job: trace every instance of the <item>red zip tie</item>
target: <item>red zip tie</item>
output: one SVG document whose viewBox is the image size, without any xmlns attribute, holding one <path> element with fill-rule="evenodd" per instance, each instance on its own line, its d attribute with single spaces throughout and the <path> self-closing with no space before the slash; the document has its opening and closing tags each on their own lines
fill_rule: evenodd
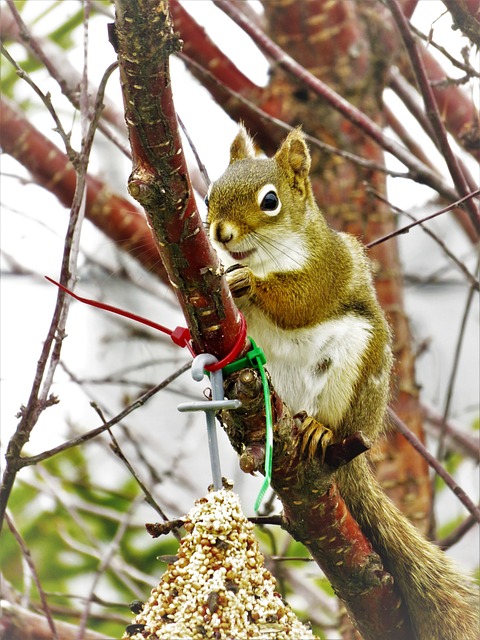
<svg viewBox="0 0 480 640">
<path fill-rule="evenodd" d="M 194 358 L 196 354 L 193 351 L 190 341 L 190 333 L 187 327 L 176 327 L 173 331 L 166 327 L 141 316 L 121 309 L 111 305 L 91 299 L 80 296 L 54 280 L 47 276 L 43 276 L 50 282 L 54 284 L 59 288 L 77 300 L 88 305 L 108 311 L 151 327 L 164 333 L 170 336 L 173 342 L 182 348 L 186 346 Z"/>
<path fill-rule="evenodd" d="M 246 321 L 242 313 L 238 312 L 240 320 L 240 326 L 236 342 L 228 355 L 216 363 L 204 367 L 207 372 L 213 372 L 223 368 L 237 359 L 238 356 L 245 344 L 247 333 Z"/>
<path fill-rule="evenodd" d="M 163 325 L 154 322 L 144 317 L 108 304 L 80 296 L 48 276 L 43 276 L 50 282 L 54 284 L 63 291 L 82 303 L 111 312 L 151 327 L 164 333 L 170 336 L 174 344 L 183 348 L 187 347 L 193 357 L 197 355 L 194 351 L 191 342 L 191 337 L 189 329 L 185 327 L 177 326 L 173 331 Z M 239 311 L 240 323 L 241 323 L 237 340 L 231 352 L 224 358 L 218 362 L 204 368 L 209 371 L 216 371 L 233 362 L 241 351 L 246 341 L 246 322 L 244 317 Z"/>
</svg>

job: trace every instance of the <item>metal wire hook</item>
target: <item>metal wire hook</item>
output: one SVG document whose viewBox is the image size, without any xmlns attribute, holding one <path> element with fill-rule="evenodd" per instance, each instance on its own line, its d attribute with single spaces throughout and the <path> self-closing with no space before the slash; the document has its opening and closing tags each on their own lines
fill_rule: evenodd
<svg viewBox="0 0 480 640">
<path fill-rule="evenodd" d="M 210 378 L 212 390 L 212 400 L 187 403 L 181 403 L 177 408 L 180 412 L 199 411 L 204 411 L 206 416 L 208 442 L 210 459 L 214 489 L 219 490 L 223 487 L 215 419 L 215 413 L 222 409 L 236 410 L 242 403 L 238 400 L 225 400 L 223 388 L 223 376 L 222 369 L 210 372 Z M 210 354 L 200 354 L 194 358 L 191 369 L 191 374 L 193 379 L 198 382 L 202 381 L 205 375 L 205 366 L 218 362 L 217 358 Z"/>
</svg>

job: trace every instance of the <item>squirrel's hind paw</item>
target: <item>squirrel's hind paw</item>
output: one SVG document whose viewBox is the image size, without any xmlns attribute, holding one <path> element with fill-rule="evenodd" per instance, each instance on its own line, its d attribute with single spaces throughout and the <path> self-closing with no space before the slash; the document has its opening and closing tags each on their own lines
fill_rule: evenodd
<svg viewBox="0 0 480 640">
<path fill-rule="evenodd" d="M 327 448 L 333 439 L 333 432 L 310 416 L 306 416 L 303 420 L 300 429 L 299 436 L 302 456 L 306 454 L 307 459 L 310 460 L 315 456 L 320 446 L 322 462 L 324 461 L 325 453 Z"/>
</svg>

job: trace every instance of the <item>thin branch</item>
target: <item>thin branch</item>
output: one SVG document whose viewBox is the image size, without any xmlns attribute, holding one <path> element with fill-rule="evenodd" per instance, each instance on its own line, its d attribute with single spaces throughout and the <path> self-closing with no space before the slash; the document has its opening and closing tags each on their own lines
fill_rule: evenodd
<svg viewBox="0 0 480 640">
<path fill-rule="evenodd" d="M 33 35 L 23 20 L 13 0 L 6 0 L 17 27 L 16 31 L 7 20 L 2 25 L 2 36 L 6 35 L 24 43 L 27 48 L 41 63 L 47 69 L 51 76 L 58 84 L 62 92 L 76 109 L 80 109 L 79 95 L 78 88 L 82 82 L 82 77 L 72 65 L 60 47 L 54 47 L 52 42 Z M 123 115 L 111 101 L 107 101 L 101 118 L 106 120 L 125 136 L 125 129 Z M 110 130 L 101 120 L 97 128 L 128 157 L 130 157 L 129 149 Z M 89 102 L 92 118 L 95 111 L 94 103 L 90 98 L 90 94 L 97 94 L 98 90 L 89 85 Z"/>
<path fill-rule="evenodd" d="M 458 193 L 447 187 L 437 174 L 420 162 L 402 146 L 385 135 L 380 127 L 354 106 L 299 64 L 277 45 L 264 33 L 248 20 L 226 0 L 215 0 L 215 4 L 245 30 L 255 43 L 281 67 L 308 86 L 314 93 L 324 99 L 352 123 L 383 148 L 398 159 L 409 168 L 412 176 L 418 181 L 444 194 L 448 192 L 451 200 L 458 198 Z"/>
<path fill-rule="evenodd" d="M 396 427 L 408 441 L 422 456 L 463 504 L 467 510 L 471 513 L 477 522 L 480 522 L 480 507 L 476 506 L 461 487 L 456 482 L 452 477 L 439 462 L 426 448 L 415 435 L 410 430 L 406 424 L 390 409 L 388 409 L 388 415 Z"/>
<path fill-rule="evenodd" d="M 410 224 L 400 228 L 395 231 L 372 242 L 367 245 L 368 249 L 395 236 L 405 234 L 409 232 L 411 228 L 420 225 L 423 231 L 433 239 L 442 249 L 448 257 L 459 269 L 463 274 L 473 289 L 480 290 L 480 282 L 468 270 L 464 263 L 459 259 L 437 235 L 424 225 L 424 222 L 458 207 L 459 202 L 454 203 L 443 209 L 420 219 L 415 218 L 412 214 L 392 204 L 385 198 L 371 188 L 369 188 L 369 192 L 386 204 L 398 213 L 405 215 L 414 221 Z M 468 196 L 473 197 L 475 193 Z M 479 189 L 476 193 L 480 193 Z"/>
<path fill-rule="evenodd" d="M 477 13 L 478 11 L 478 5 L 475 3 L 471 3 L 471 10 L 467 2 L 456 0 L 443 0 L 443 2 L 450 12 L 455 27 L 461 30 L 461 32 L 475 44 L 477 48 L 480 48 L 480 40 L 479 21 L 474 14 L 474 7 L 477 7 Z"/>
<path fill-rule="evenodd" d="M 1 623 L 4 634 L 4 638 L 10 640 L 52 640 L 52 632 L 48 623 L 45 617 L 31 611 L 18 604 L 3 599 L 1 603 Z M 76 640 L 77 634 L 77 626 L 61 621 L 57 621 L 56 624 L 60 640 Z M 99 633 L 92 631 L 87 631 L 83 640 L 111 640 L 111 638 Z"/>
<path fill-rule="evenodd" d="M 470 77 L 475 77 L 480 78 L 480 72 L 476 70 L 473 66 L 457 59 L 444 47 L 439 44 L 429 36 L 425 35 L 421 30 L 417 28 L 409 21 L 409 26 L 415 35 L 423 40 L 426 44 L 435 48 L 454 66 L 463 71 Z"/>
<path fill-rule="evenodd" d="M 45 593 L 41 584 L 41 582 L 30 552 L 25 542 L 14 524 L 13 519 L 8 512 L 5 512 L 5 518 L 8 526 L 21 550 L 23 556 L 27 563 L 33 577 L 40 599 L 44 613 L 54 640 L 59 640 L 59 638 L 54 620 L 51 613 Z"/>
<path fill-rule="evenodd" d="M 424 404 L 423 409 L 427 426 L 431 425 L 430 430 L 437 436 L 440 429 L 445 428 L 445 433 L 448 440 L 448 446 L 453 449 L 460 452 L 464 456 L 472 458 L 475 462 L 480 463 L 480 452 L 479 439 L 472 434 L 467 433 L 465 428 L 463 429 L 459 426 L 455 426 L 450 420 L 444 421 L 443 416 L 438 412 L 432 408 Z"/>
<path fill-rule="evenodd" d="M 458 527 L 447 536 L 441 540 L 437 541 L 437 544 L 441 549 L 446 550 L 453 546 L 463 538 L 468 531 L 478 524 L 478 523 L 474 515 L 470 514 Z"/>
<path fill-rule="evenodd" d="M 424 102 L 427 115 L 430 121 L 440 148 L 460 197 L 466 197 L 470 190 L 451 147 L 438 108 L 425 68 L 407 21 L 397 0 L 385 0 L 392 13 L 395 22 L 398 28 L 411 61 L 413 71 L 417 80 Z M 480 211 L 472 199 L 465 201 L 467 211 L 475 228 L 480 232 Z"/>
<path fill-rule="evenodd" d="M 118 550 L 126 530 L 130 525 L 130 515 L 141 497 L 133 501 L 129 508 L 124 514 L 122 520 L 117 528 L 116 532 L 107 549 L 103 551 L 99 565 L 94 575 L 80 621 L 78 632 L 77 640 L 83 640 L 87 629 L 87 624 L 90 612 L 92 606 L 95 589 L 102 575 L 108 568 L 112 561 L 113 557 Z"/>
<path fill-rule="evenodd" d="M 32 174 L 36 182 L 54 194 L 64 206 L 71 208 L 76 182 L 76 174 L 66 156 L 45 136 L 5 97 L 0 97 L 0 132 L 3 150 L 11 155 Z M 121 249 L 137 259 L 146 270 L 155 274 L 165 283 L 167 278 L 151 233 L 143 213 L 127 199 L 112 192 L 106 182 L 87 174 L 86 216 Z M 44 161 L 48 156 L 49 162 Z"/>
<path fill-rule="evenodd" d="M 391 71 L 389 83 L 390 88 L 394 91 L 423 129 L 437 149 L 439 150 L 439 144 L 429 120 L 412 93 L 412 88 L 402 75 L 397 71 Z M 457 213 L 461 223 L 464 228 L 473 242 L 477 242 L 478 238 L 478 234 L 474 226 L 471 221 L 467 211 L 461 209 Z M 473 178 L 468 168 L 465 164 L 462 159 L 457 157 L 457 161 L 461 169 L 470 190 L 473 191 L 478 187 L 478 180 Z M 453 114 L 464 112 L 466 107 L 460 106 L 455 109 L 451 106 L 451 102 L 446 98 L 442 98 L 443 109 L 447 111 L 445 117 L 449 119 L 450 128 L 454 128 L 451 122 L 453 118 Z M 462 133 L 463 129 L 458 130 L 459 124 L 455 123 L 458 129 L 453 133 L 458 139 Z M 436 98 L 439 100 L 442 93 Z"/>
<path fill-rule="evenodd" d="M 445 403 L 437 453 L 437 459 L 442 460 L 444 456 L 446 446 L 445 442 L 446 434 L 446 424 L 449 417 L 451 402 L 453 397 L 453 393 L 458 371 L 460 356 L 464 340 L 467 321 L 473 303 L 475 290 L 478 290 L 478 286 L 476 287 L 471 284 L 467 297 L 455 348 L 454 357 L 448 383 Z M 477 260 L 477 272 L 480 263 Z"/>
<path fill-rule="evenodd" d="M 195 60 L 180 52 L 179 56 L 189 68 L 195 69 L 198 77 L 208 79 L 209 83 L 221 85 L 224 90 L 244 107 L 243 108 L 255 115 L 261 125 L 269 124 L 273 125 L 283 133 L 289 133 L 294 127 L 263 110 L 248 99 L 228 86 L 220 82 L 209 70 L 205 68 Z M 388 176 L 409 179 L 414 177 L 408 172 L 400 172 L 391 170 L 383 164 L 376 162 L 348 151 L 343 150 L 328 144 L 316 137 L 309 135 L 307 132 L 305 136 L 309 143 L 330 154 L 339 156 L 357 165 L 370 170 L 383 172 Z M 263 134 L 260 130 L 257 137 L 261 138 Z M 244 114 L 244 121 L 246 117 Z"/>
<path fill-rule="evenodd" d="M 40 98 L 55 122 L 55 129 L 61 137 L 67 151 L 67 155 L 71 161 L 76 158 L 76 154 L 70 144 L 70 134 L 66 133 L 53 105 L 51 99 L 50 93 L 44 94 L 38 86 L 22 68 L 21 68 L 1 42 L 0 44 L 0 51 L 4 56 L 14 67 L 18 76 L 28 84 Z"/>
<path fill-rule="evenodd" d="M 141 479 L 139 475 L 123 452 L 117 440 L 110 429 L 108 429 L 108 433 L 112 442 L 110 447 L 114 454 L 121 460 L 137 483 L 144 495 L 145 500 L 160 516 L 165 522 L 169 519 L 163 510 L 162 510 L 145 484 Z M 104 418 L 103 413 L 99 407 L 92 402 L 92 405 L 104 423 L 106 423 L 106 419 Z M 178 531 L 174 531 L 175 537 L 180 541 L 180 536 Z"/>
<path fill-rule="evenodd" d="M 418 225 L 423 225 L 423 223 L 460 206 L 461 203 L 467 200 L 475 197 L 480 194 L 480 189 L 458 200 L 438 211 L 428 215 L 392 232 L 381 237 L 367 244 L 367 248 L 370 248 L 382 243 L 394 237 L 408 233 L 413 228 Z M 478 289 L 479 283 L 465 268 L 461 266 L 461 262 L 454 258 L 453 254 L 449 252 L 449 256 L 465 274 L 471 285 Z M 407 213 L 391 204 L 392 207 L 402 213 Z"/>
<path fill-rule="evenodd" d="M 383 110 L 387 124 L 400 139 L 403 143 L 416 157 L 433 171 L 437 171 L 437 170 L 433 162 L 429 157 L 426 151 L 422 148 L 421 144 L 407 128 L 409 126 L 403 123 L 388 106 L 388 105 L 384 103 Z"/>
<path fill-rule="evenodd" d="M 175 372 L 163 381 L 152 388 L 137 399 L 116 416 L 101 426 L 89 431 L 82 435 L 71 439 L 53 448 L 34 456 L 26 457 L 21 457 L 19 461 L 20 468 L 37 464 L 73 447 L 78 446 L 91 440 L 120 422 L 128 415 L 145 404 L 148 400 L 191 367 L 191 362 L 188 362 Z"/>
<path fill-rule="evenodd" d="M 36 471 L 46 485 L 49 493 L 68 513 L 72 521 L 76 526 L 76 531 L 80 531 L 87 539 L 89 546 L 72 537 L 67 527 L 63 525 L 60 531 L 61 539 L 74 550 L 94 558 L 98 561 L 102 561 L 103 549 L 98 537 L 88 524 L 88 515 L 92 513 L 101 516 L 105 515 L 115 524 L 120 525 L 123 520 L 122 512 L 95 505 L 85 500 L 72 499 L 72 492 L 66 491 L 58 477 L 50 475 L 45 467 L 39 466 Z M 118 579 L 135 595 L 140 591 L 136 588 L 135 579 L 145 584 L 149 584 L 149 576 L 133 566 L 126 563 L 124 559 L 114 558 L 112 565 L 112 570 Z M 80 512 L 85 512 L 87 517 L 83 516 Z"/>
<path fill-rule="evenodd" d="M 22 409 L 20 422 L 7 447 L 6 458 L 7 463 L 4 471 L 0 493 L 0 531 L 3 524 L 3 518 L 7 504 L 18 470 L 25 466 L 21 457 L 22 450 L 39 418 L 44 409 L 57 401 L 55 397 L 49 394 L 55 371 L 59 361 L 68 313 L 69 301 L 64 291 L 59 291 L 50 326 L 41 352 L 27 406 Z M 82 139 L 81 150 L 74 163 L 76 167 L 76 184 L 65 241 L 61 269 L 61 282 L 66 285 L 74 281 L 76 270 L 76 260 L 78 255 L 81 229 L 85 210 L 85 192 L 87 181 L 87 168 L 96 128 L 100 114 L 106 85 L 115 66 L 111 65 L 104 74 L 95 101 L 95 114 L 88 126 L 86 122 L 88 117 L 88 103 L 86 98 L 83 99 L 82 117 L 84 121 L 85 134 Z M 87 92 L 87 83 L 86 79 L 82 91 Z M 86 66 L 83 73 L 86 78 Z"/>
</svg>

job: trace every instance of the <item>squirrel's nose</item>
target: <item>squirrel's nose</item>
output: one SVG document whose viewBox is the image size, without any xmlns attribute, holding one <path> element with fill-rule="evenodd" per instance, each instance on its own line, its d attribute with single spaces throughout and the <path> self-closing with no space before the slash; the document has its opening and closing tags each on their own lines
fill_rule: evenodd
<svg viewBox="0 0 480 640">
<path fill-rule="evenodd" d="M 217 241 L 221 243 L 225 244 L 232 240 L 233 236 L 233 233 L 230 225 L 223 223 L 218 223 L 214 230 L 214 236 Z"/>
</svg>

